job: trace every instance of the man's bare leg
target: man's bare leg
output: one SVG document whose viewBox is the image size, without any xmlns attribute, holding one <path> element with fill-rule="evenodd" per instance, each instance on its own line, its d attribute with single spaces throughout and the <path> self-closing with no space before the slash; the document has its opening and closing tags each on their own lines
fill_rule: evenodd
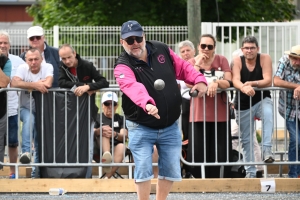
<svg viewBox="0 0 300 200">
<path fill-rule="evenodd" d="M 151 188 L 151 181 L 149 180 L 150 181 L 140 182 L 139 182 L 135 184 L 136 186 L 137 194 L 138 196 L 138 200 L 149 200 Z"/>
<path fill-rule="evenodd" d="M 152 156 L 152 161 L 153 163 L 157 163 L 158 161 L 158 154 L 157 149 L 155 144 L 153 148 L 154 148 L 154 150 Z M 154 178 L 157 178 L 158 176 L 158 166 L 153 166 L 153 170 Z"/>
<path fill-rule="evenodd" d="M 156 188 L 156 200 L 165 200 L 167 197 L 172 187 L 173 183 L 173 181 L 171 181 L 163 179 L 158 179 L 157 185 Z"/>
<path fill-rule="evenodd" d="M 120 143 L 116 145 L 114 149 L 114 163 L 121 163 L 123 159 L 124 152 L 125 146 L 123 143 Z M 114 168 L 113 166 L 111 172 L 107 173 L 106 176 L 106 177 L 111 178 L 111 176 L 113 176 L 119 167 L 118 166 L 114 166 Z"/>
</svg>

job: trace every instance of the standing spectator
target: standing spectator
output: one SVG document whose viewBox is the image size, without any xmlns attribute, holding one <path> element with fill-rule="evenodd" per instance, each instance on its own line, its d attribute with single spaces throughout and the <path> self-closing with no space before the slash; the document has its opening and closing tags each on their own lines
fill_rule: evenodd
<svg viewBox="0 0 300 200">
<path fill-rule="evenodd" d="M 182 106 L 181 121 L 183 136 L 183 140 L 188 140 L 189 128 L 190 106 L 190 96 L 188 92 L 186 92 L 191 86 L 188 87 L 184 81 L 178 81 L 182 97 Z M 195 54 L 195 49 L 194 45 L 191 41 L 187 40 L 180 42 L 178 45 L 180 56 L 180 57 L 186 61 L 190 60 L 190 59 L 194 58 Z M 183 164 L 182 168 L 185 170 L 184 178 L 190 178 L 191 176 L 188 165 Z M 188 145 L 188 141 L 187 144 L 182 146 L 182 151 L 183 151 L 187 152 L 185 153 L 187 156 Z"/>
<path fill-rule="evenodd" d="M 139 199 L 149 199 L 151 187 L 150 181 L 153 177 L 152 164 L 152 160 L 153 146 L 156 145 L 159 157 L 158 160 L 158 180 L 156 192 L 156 199 L 166 199 L 172 187 L 174 181 L 181 181 L 180 165 L 181 145 L 181 132 L 178 126 L 178 119 L 180 115 L 181 95 L 176 80 L 182 80 L 189 84 L 194 85 L 190 92 L 194 92 L 197 88 L 199 97 L 203 96 L 207 88 L 204 76 L 193 69 L 191 65 L 178 57 L 166 44 L 156 41 L 146 41 L 144 32 L 142 26 L 136 21 L 130 20 L 122 24 L 120 42 L 124 50 L 116 61 L 114 75 L 123 93 L 122 98 L 122 106 L 126 119 L 126 127 L 128 128 L 129 140 L 129 149 L 131 150 L 135 164 L 134 178 Z M 165 83 L 165 87 L 161 90 L 155 89 L 154 82 L 158 79 L 162 79 Z"/>
<path fill-rule="evenodd" d="M 8 147 L 9 159 L 10 163 L 16 163 L 18 158 L 18 147 L 19 143 L 18 138 L 18 113 L 19 99 L 17 93 L 17 91 L 9 91 L 7 92 L 8 104 L 8 138 L 9 138 L 8 143 L 9 143 Z M 10 60 L 12 65 L 11 78 L 14 76 L 19 65 L 26 63 L 18 56 L 13 55 L 9 53 L 11 43 L 9 34 L 5 31 L 0 31 L 0 49 L 4 55 L 6 55 Z M 14 166 L 10 166 L 10 173 L 9 177 L 11 178 L 15 178 L 15 168 Z"/>
<path fill-rule="evenodd" d="M 0 94 L 0 162 L 4 162 L 5 141 L 6 128 L 7 122 L 7 117 L 6 113 L 7 109 L 7 98 L 6 91 L 1 91 Z M 10 81 L 11 67 L 11 63 L 9 59 L 4 55 L 3 56 L 2 51 L 0 48 L 0 91 L 2 87 L 3 88 L 6 88 Z M 2 167 L 4 166 L 0 165 L 0 169 L 4 168 Z"/>
<path fill-rule="evenodd" d="M 239 131 L 239 127 L 235 120 L 231 120 L 231 126 L 232 144 L 232 148 L 235 150 L 239 151 L 239 142 L 240 136 Z M 262 162 L 261 153 L 261 148 L 259 144 L 257 139 L 256 130 L 253 130 L 253 141 L 254 149 L 255 162 Z M 263 165 L 258 165 L 256 166 L 257 170 L 256 177 L 258 178 L 262 178 L 263 176 Z M 232 58 L 243 56 L 243 53 L 241 49 L 236 49 L 232 54 Z M 233 60 L 231 62 L 231 67 L 232 69 Z M 233 92 L 231 93 L 232 97 L 230 98 L 233 98 Z M 234 104 L 229 105 L 234 107 Z"/>
<path fill-rule="evenodd" d="M 203 162 L 226 162 L 231 160 L 231 151 L 232 149 L 231 144 L 230 123 L 227 122 L 228 118 L 227 112 L 228 106 L 226 98 L 227 98 L 226 92 L 217 93 L 217 88 L 225 89 L 230 87 L 231 81 L 231 72 L 228 61 L 224 56 L 215 54 L 216 44 L 215 38 L 210 34 L 204 34 L 200 37 L 200 41 L 198 48 L 199 53 L 196 57 L 189 60 L 194 66 L 197 71 L 212 72 L 212 71 L 224 73 L 224 78 L 222 79 L 216 78 L 209 83 L 206 98 L 194 98 L 194 108 L 191 103 L 191 107 L 189 137 L 189 147 L 194 143 L 194 155 L 192 153 L 192 148 L 188 149 L 188 161 L 191 162 L 194 157 L 194 161 L 198 163 Z M 221 178 L 221 166 L 205 166 L 205 178 Z M 195 178 L 199 178 L 203 176 L 200 167 L 196 166 L 197 167 L 190 167 L 190 171 Z M 230 166 L 224 166 L 224 176 L 225 178 L 230 176 Z M 191 127 L 193 122 L 194 124 L 194 133 L 192 133 Z M 194 123 L 192 120 L 192 110 L 194 110 Z M 194 134 L 194 140 L 192 140 L 192 134 Z M 203 139 L 205 135 L 206 140 Z M 204 132 L 204 127 L 206 128 Z"/>
<path fill-rule="evenodd" d="M 34 138 L 35 154 L 34 159 L 35 163 L 39 163 L 38 140 L 38 135 L 36 131 L 35 118 L 35 102 L 31 94 L 30 90 L 34 90 L 40 91 L 42 93 L 47 93 L 52 84 L 53 80 L 53 66 L 50 64 L 41 62 L 43 59 L 40 51 L 35 48 L 31 48 L 26 53 L 26 64 L 23 64 L 18 67 L 15 75 L 12 79 L 11 86 L 12 87 L 20 88 L 29 90 L 29 91 L 21 91 L 20 114 L 20 118 L 23 123 L 22 128 L 22 154 L 20 157 L 20 163 L 26 164 L 31 162 L 30 147 L 31 149 L 31 139 Z M 32 178 L 39 177 L 39 173 L 34 166 L 32 172 Z"/>
<path fill-rule="evenodd" d="M 290 51 L 285 51 L 285 54 L 288 54 L 280 58 L 277 70 L 274 77 L 274 86 L 286 88 L 289 90 L 285 91 L 280 89 L 279 98 L 278 109 L 280 114 L 285 120 L 286 125 L 289 135 L 289 143 L 288 158 L 291 162 L 300 160 L 300 125 L 299 121 L 300 115 L 299 103 L 300 95 L 300 72 L 300 44 L 292 47 Z M 288 178 L 298 178 L 300 175 L 300 165 L 289 165 Z M 298 152 L 298 157 L 296 156 Z"/>
<path fill-rule="evenodd" d="M 271 86 L 272 82 L 272 64 L 271 57 L 266 54 L 260 54 L 257 39 L 253 36 L 248 36 L 243 39 L 241 49 L 243 53 L 243 56 L 234 58 L 232 70 L 234 87 L 240 91 L 240 95 L 235 95 L 234 106 L 237 112 L 236 113 L 236 119 L 237 123 L 240 127 L 241 133 L 241 143 L 243 148 L 244 160 L 247 162 L 254 162 L 253 141 L 253 133 L 255 120 L 254 117 L 262 120 L 263 126 L 262 134 L 263 140 L 263 157 L 265 163 L 272 163 L 274 160 L 271 149 L 272 145 L 271 141 L 273 132 L 273 103 L 271 99 L 270 91 L 264 89 L 263 93 L 254 91 L 254 87 L 259 88 L 263 88 Z M 246 178 L 256 178 L 256 168 L 254 164 L 249 166 L 245 166 L 246 172 Z"/>
<path fill-rule="evenodd" d="M 106 78 L 101 75 L 96 69 L 92 63 L 82 59 L 76 52 L 73 47 L 68 44 L 63 44 L 59 49 L 59 55 L 62 61 L 61 62 L 59 82 L 59 86 L 63 88 L 73 88 L 75 96 L 80 96 L 84 93 L 87 93 L 92 96 L 90 97 L 91 103 L 91 112 L 92 118 L 90 126 L 91 126 L 91 132 L 89 137 L 91 146 L 89 150 L 90 154 L 90 162 L 92 162 L 93 155 L 94 123 L 98 110 L 98 109 L 95 103 L 95 95 L 96 91 L 102 88 L 109 87 L 109 83 L 107 82 Z M 88 166 L 86 177 L 91 179 L 92 173 L 92 168 Z"/>
<path fill-rule="evenodd" d="M 53 67 L 53 82 L 52 87 L 60 87 L 58 86 L 59 72 L 59 67 L 60 61 L 58 51 L 58 49 L 50 46 L 45 42 L 44 30 L 42 27 L 38 26 L 32 26 L 34 27 L 30 27 L 27 31 L 27 37 L 29 42 L 30 48 L 37 48 L 42 54 L 43 62 L 48 63 L 50 63 Z M 24 51 L 20 56 L 24 61 L 26 56 Z"/>
<path fill-rule="evenodd" d="M 182 96 L 182 117 L 181 115 L 182 122 L 183 140 L 189 139 L 188 138 L 189 116 L 190 114 L 190 96 L 188 92 L 184 93 L 187 89 L 189 89 L 184 81 L 179 81 L 181 94 Z M 192 42 L 188 40 L 186 40 L 181 42 L 180 42 L 178 46 L 180 54 L 180 57 L 186 61 L 190 60 L 190 59 L 194 58 L 195 52 L 195 48 Z"/>
<path fill-rule="evenodd" d="M 100 115 L 97 115 L 97 119 L 95 123 L 94 136 L 95 136 L 94 149 L 94 159 L 96 162 L 100 162 L 100 157 L 99 155 L 101 146 L 103 151 L 102 162 L 105 163 L 110 163 L 112 160 L 112 156 L 110 152 L 113 147 L 114 149 L 114 163 L 118 163 L 122 162 L 125 152 L 126 148 L 123 139 L 127 139 L 128 132 L 125 128 L 125 124 L 123 124 L 123 116 L 116 113 L 118 106 L 118 98 L 116 92 L 105 92 L 102 97 L 101 101 L 103 110 L 102 117 L 102 146 L 100 143 Z M 104 175 L 103 173 L 103 178 L 111 178 L 117 171 L 118 167 L 114 166 L 115 167 L 103 167 Z M 112 136 L 114 139 L 114 143 L 112 146 Z"/>
</svg>

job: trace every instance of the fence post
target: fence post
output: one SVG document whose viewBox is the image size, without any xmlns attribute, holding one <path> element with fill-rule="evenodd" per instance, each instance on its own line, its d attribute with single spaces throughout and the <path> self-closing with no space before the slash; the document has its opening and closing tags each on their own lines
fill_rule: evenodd
<svg viewBox="0 0 300 200">
<path fill-rule="evenodd" d="M 59 26 L 55 25 L 53 28 L 53 46 L 57 48 L 59 48 Z"/>
</svg>

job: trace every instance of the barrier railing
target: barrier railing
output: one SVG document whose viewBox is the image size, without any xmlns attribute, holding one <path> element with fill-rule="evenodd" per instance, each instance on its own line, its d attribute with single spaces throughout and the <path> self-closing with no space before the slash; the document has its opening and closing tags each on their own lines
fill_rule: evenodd
<svg viewBox="0 0 300 200">
<path fill-rule="evenodd" d="M 50 89 L 48 94 L 43 94 L 34 91 L 30 93 L 30 97 L 35 99 L 36 111 L 36 123 L 39 141 L 38 144 L 40 162 L 37 163 L 33 162 L 27 164 L 15 163 L 10 163 L 7 158 L 5 162 L 0 161 L 0 165 L 16 167 L 16 178 L 19 178 L 19 167 L 38 167 L 42 169 L 42 177 L 53 177 L 48 174 L 55 173 L 50 169 L 67 168 L 65 172 L 59 175 L 65 174 L 68 178 L 68 170 L 75 168 L 85 168 L 78 177 L 82 177 L 87 175 L 88 167 L 111 167 L 115 166 L 122 167 L 128 167 L 128 178 L 134 178 L 133 172 L 134 162 L 126 162 L 124 158 L 122 163 L 113 162 L 108 164 L 101 162 L 102 154 L 102 148 L 99 149 L 100 161 L 99 163 L 92 162 L 92 149 L 94 141 L 93 130 L 93 119 L 91 111 L 92 106 L 90 101 L 93 97 L 86 94 L 80 97 L 76 97 L 73 93 L 65 89 Z M 270 89 L 273 103 L 274 134 L 272 138 L 272 150 L 274 155 L 280 155 L 280 159 L 273 163 L 255 162 L 230 162 L 229 156 L 230 152 L 226 152 L 226 162 L 206 162 L 206 157 L 203 162 L 194 162 L 194 155 L 198 153 L 194 151 L 194 145 L 190 143 L 189 148 L 192 148 L 192 161 L 188 162 L 182 157 L 181 162 L 190 166 L 200 166 L 203 180 L 205 177 L 205 166 L 223 166 L 258 165 L 264 165 L 265 177 L 268 176 L 266 165 L 296 165 L 300 164 L 299 160 L 293 161 L 288 161 L 286 156 L 288 148 L 286 144 L 288 140 L 286 132 L 286 126 L 278 127 L 277 120 L 284 121 L 281 116 L 277 116 L 277 96 L 278 91 L 286 89 L 274 87 L 260 89 L 256 89 L 257 92 L 262 92 Z M 106 91 L 113 91 L 117 93 L 120 101 L 121 93 L 118 87 L 114 85 L 110 88 L 100 90 L 96 95 L 96 104 L 99 108 L 101 114 L 102 113 L 101 98 L 102 93 Z M 231 91 L 235 91 L 234 87 L 225 90 L 221 90 L 225 96 L 224 102 L 227 106 L 230 100 L 229 95 Z M 229 109 L 228 105 L 226 109 L 227 117 L 227 143 L 231 145 L 231 141 L 229 139 L 228 126 L 230 126 Z M 285 145 L 279 144 L 278 131 L 282 131 L 285 133 L 283 139 Z M 0 92 L 15 91 L 26 91 L 26 90 L 14 88 L 3 88 Z M 124 147 L 123 158 L 128 155 L 128 151 Z M 116 112 L 122 115 L 121 104 Z M 261 122 L 256 122 L 258 129 L 262 128 Z M 32 144 L 34 136 L 30 132 L 30 140 Z M 217 119 L 218 109 L 215 104 L 215 114 Z M 194 107 L 194 99 L 191 97 L 191 106 Z M 215 154 L 217 157 L 218 148 L 216 145 L 215 150 Z M 6 144 L 9 144 L 8 135 L 6 136 Z M 18 133 L 20 133 L 22 123 L 20 123 Z M 193 137 L 198 133 L 193 133 L 193 127 L 191 136 Z M 112 157 L 114 157 L 114 148 L 112 148 Z M 100 123 L 101 136 L 102 134 L 102 124 Z M 44 172 L 47 167 L 51 171 Z M 122 143 L 126 144 L 125 136 Z M 206 97 L 204 95 L 204 105 L 206 101 Z M 114 137 L 112 137 L 112 144 L 114 144 Z M 6 130 L 7 134 L 9 130 L 8 125 Z M 205 125 L 202 131 L 206 132 Z M 218 129 L 216 121 L 215 128 Z M 29 110 L 32 112 L 32 105 Z M 240 130 L 237 136 L 240 137 Z M 237 96 L 240 92 L 235 92 Z M 18 109 L 20 115 L 20 105 Z M 204 110 L 204 112 L 209 112 L 209 110 Z M 249 143 L 253 143 L 252 138 Z M 152 165 L 157 166 L 157 162 Z M 262 136 L 265 133 L 261 131 Z M 100 145 L 103 140 L 100 139 Z M 298 141 L 296 144 L 298 150 Z M 111 123 L 114 124 L 114 119 Z M 18 148 L 21 149 L 21 144 Z M 216 130 L 215 135 L 218 134 Z"/>
</svg>

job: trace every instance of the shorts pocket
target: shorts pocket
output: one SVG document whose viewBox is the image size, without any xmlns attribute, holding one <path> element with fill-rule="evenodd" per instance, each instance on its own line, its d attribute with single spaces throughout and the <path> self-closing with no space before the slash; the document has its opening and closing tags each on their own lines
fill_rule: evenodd
<svg viewBox="0 0 300 200">
<path fill-rule="evenodd" d="M 138 123 L 130 121 L 131 120 L 126 120 L 126 128 L 127 126 L 128 130 L 132 130 L 138 127 L 140 125 Z"/>
</svg>

